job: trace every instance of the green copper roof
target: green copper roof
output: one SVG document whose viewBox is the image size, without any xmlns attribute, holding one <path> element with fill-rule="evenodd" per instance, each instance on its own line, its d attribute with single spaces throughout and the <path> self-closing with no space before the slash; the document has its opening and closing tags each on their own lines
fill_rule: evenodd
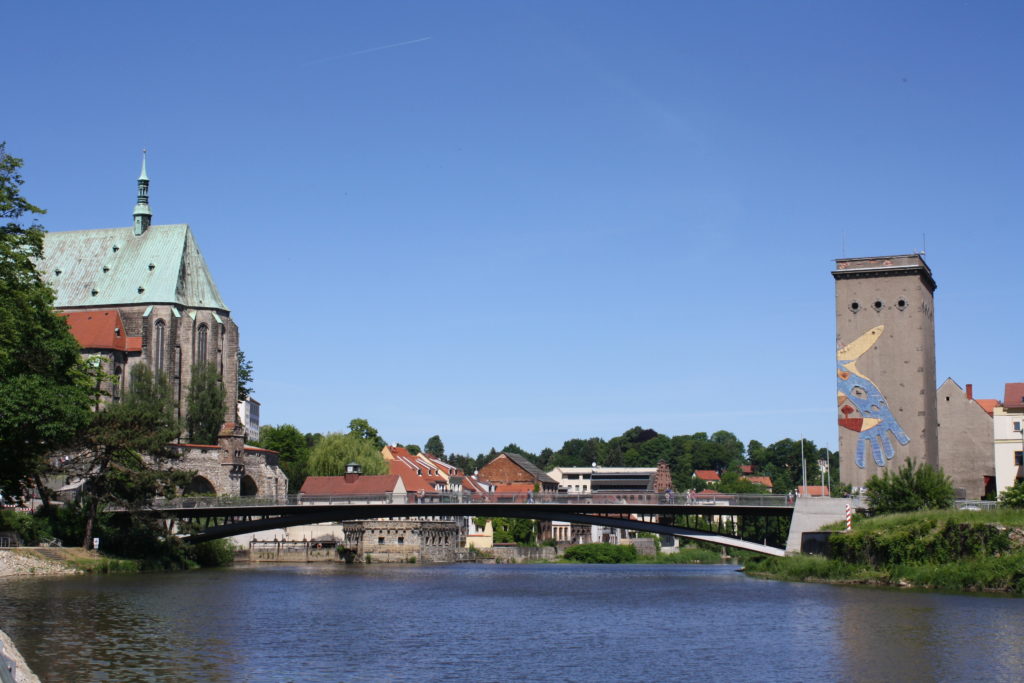
<svg viewBox="0 0 1024 683">
<path fill-rule="evenodd" d="M 39 271 L 56 292 L 55 307 L 60 308 L 152 304 L 177 304 L 186 308 L 209 308 L 227 311 L 188 224 L 150 226 L 142 235 L 135 235 L 132 227 L 47 233 L 45 237 L 44 257 L 38 264 Z"/>
</svg>

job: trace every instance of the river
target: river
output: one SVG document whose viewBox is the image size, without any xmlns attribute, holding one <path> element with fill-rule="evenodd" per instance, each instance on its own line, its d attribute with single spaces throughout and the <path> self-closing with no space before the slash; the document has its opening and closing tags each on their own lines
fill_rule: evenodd
<svg viewBox="0 0 1024 683">
<path fill-rule="evenodd" d="M 1020 681 L 1024 676 L 1024 600 L 765 581 L 747 577 L 730 566 L 664 565 L 460 565 L 430 566 L 259 565 L 166 574 L 24 578 L 0 580 L 0 623 L 42 681 L 787 681 Z"/>
</svg>

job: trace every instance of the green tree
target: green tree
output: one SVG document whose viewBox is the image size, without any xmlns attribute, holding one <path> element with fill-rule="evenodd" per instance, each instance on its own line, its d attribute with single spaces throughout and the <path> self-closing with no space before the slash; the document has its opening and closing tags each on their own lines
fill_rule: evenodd
<svg viewBox="0 0 1024 683">
<path fill-rule="evenodd" d="M 346 434 L 336 433 L 327 434 L 317 443 L 308 459 L 308 476 L 337 476 L 344 475 L 348 464 L 353 462 L 359 464 L 364 475 L 388 474 L 389 468 L 372 439 L 363 438 L 353 431 Z"/>
<path fill-rule="evenodd" d="M 307 469 L 311 448 L 307 443 L 306 436 L 291 424 L 283 424 L 278 426 L 266 425 L 261 427 L 260 432 L 259 447 L 277 451 L 280 455 L 280 466 L 289 479 L 289 492 L 294 493 L 298 492 L 307 473 Z"/>
<path fill-rule="evenodd" d="M 0 492 L 19 499 L 27 487 L 35 484 L 45 496 L 41 476 L 47 469 L 47 454 L 70 445 L 90 419 L 91 389 L 80 355 L 80 349 L 63 318 L 53 312 L 54 293 L 42 280 L 34 264 L 42 255 L 44 231 L 36 221 L 25 227 L 20 221 L 24 214 L 43 214 L 43 210 L 26 201 L 20 194 L 22 160 L 7 154 L 5 143 L 0 143 L 0 311 Z"/>
<path fill-rule="evenodd" d="M 494 543 L 514 543 L 522 545 L 532 545 L 536 539 L 536 525 L 533 520 L 518 518 L 492 518 Z"/>
<path fill-rule="evenodd" d="M 246 358 L 244 351 L 239 350 L 237 356 L 237 395 L 239 401 L 244 401 L 249 398 L 252 391 L 253 375 L 253 366 L 252 361 Z"/>
<path fill-rule="evenodd" d="M 379 435 L 378 431 L 369 424 L 367 420 L 361 418 L 357 418 L 350 421 L 349 426 L 349 433 L 354 435 L 358 438 L 372 442 L 379 452 L 386 444 L 385 440 Z"/>
<path fill-rule="evenodd" d="M 87 517 L 83 545 L 88 548 L 95 521 L 102 507 L 113 503 L 136 511 L 156 495 L 173 495 L 177 488 L 185 487 L 194 474 L 172 469 L 168 466 L 180 456 L 169 444 L 180 432 L 180 426 L 174 415 L 174 403 L 170 386 L 163 374 L 155 377 L 147 366 L 138 363 L 132 368 L 129 387 L 120 402 L 109 404 L 105 409 L 95 413 L 85 436 L 86 449 L 71 459 L 67 467 L 68 472 L 83 479 L 81 503 Z"/>
<path fill-rule="evenodd" d="M 192 378 L 190 383 L 187 404 L 186 427 L 191 443 L 216 444 L 219 433 L 224 420 L 226 391 L 215 365 L 208 361 L 192 366 Z"/>
<path fill-rule="evenodd" d="M 439 435 L 433 435 L 425 442 L 425 452 L 439 458 L 444 458 L 445 454 L 444 444 Z"/>
<path fill-rule="evenodd" d="M 999 496 L 999 506 L 1020 509 L 1024 509 L 1024 480 L 1017 480 L 1014 485 L 1003 490 Z"/>
<path fill-rule="evenodd" d="M 882 476 L 874 475 L 866 483 L 865 488 L 870 510 L 875 514 L 886 514 L 927 509 L 939 509 L 952 507 L 955 499 L 955 494 L 950 478 L 941 470 L 926 464 L 919 466 L 914 459 L 909 459 L 895 472 L 887 468 Z"/>
</svg>

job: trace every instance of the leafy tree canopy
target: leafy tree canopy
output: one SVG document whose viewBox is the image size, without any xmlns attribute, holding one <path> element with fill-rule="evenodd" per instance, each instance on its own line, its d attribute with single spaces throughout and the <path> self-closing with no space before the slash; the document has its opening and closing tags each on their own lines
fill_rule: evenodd
<svg viewBox="0 0 1024 683">
<path fill-rule="evenodd" d="M 294 426 L 290 424 L 283 424 L 278 426 L 266 425 L 261 427 L 260 432 L 259 447 L 277 451 L 280 455 L 280 466 L 289 479 L 289 492 L 294 493 L 298 492 L 307 473 L 308 460 L 311 450 L 305 435 Z"/>
<path fill-rule="evenodd" d="M 426 442 L 424 448 L 427 453 L 440 458 L 444 458 L 445 454 L 444 444 L 439 435 L 433 435 Z"/>
<path fill-rule="evenodd" d="M 191 443 L 216 444 L 219 433 L 224 420 L 225 404 L 227 393 L 214 363 L 204 362 L 193 366 L 187 404 L 186 426 Z"/>
<path fill-rule="evenodd" d="M 34 221 L 27 227 L 20 222 L 24 214 L 44 214 L 20 195 L 22 160 L 8 155 L 4 143 L 0 143 L 0 492 L 19 498 L 26 486 L 40 483 L 40 475 L 46 468 L 46 454 L 70 444 L 89 421 L 92 391 L 87 373 L 80 356 L 80 349 L 63 318 L 53 312 L 53 292 L 42 280 L 33 262 L 42 256 L 43 228 Z"/>
<path fill-rule="evenodd" d="M 337 476 L 344 475 L 348 464 L 354 462 L 359 464 L 364 475 L 388 474 L 388 466 L 372 439 L 363 438 L 353 431 L 346 434 L 336 433 L 327 434 L 317 443 L 308 459 L 308 475 L 317 476 Z"/>
<path fill-rule="evenodd" d="M 378 431 L 369 424 L 367 420 L 361 418 L 357 418 L 350 421 L 349 426 L 349 433 L 358 438 L 372 442 L 378 451 L 382 449 L 386 444 L 385 440 L 380 436 Z"/>
<path fill-rule="evenodd" d="M 246 358 L 244 351 L 239 350 L 237 356 L 237 395 L 239 401 L 244 401 L 248 399 L 252 391 L 252 386 L 254 378 L 252 361 Z"/>
</svg>

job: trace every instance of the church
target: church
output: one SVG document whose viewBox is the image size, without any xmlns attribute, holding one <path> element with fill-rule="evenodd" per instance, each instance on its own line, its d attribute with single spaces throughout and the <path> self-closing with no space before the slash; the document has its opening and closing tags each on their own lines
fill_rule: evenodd
<svg viewBox="0 0 1024 683">
<path fill-rule="evenodd" d="M 152 225 L 149 201 L 149 184 L 144 157 L 132 227 L 51 232 L 45 235 L 44 256 L 37 268 L 55 292 L 55 308 L 66 314 L 70 327 L 86 353 L 107 358 L 107 372 L 115 378 L 107 389 L 113 401 L 119 399 L 132 366 L 143 362 L 155 372 L 163 372 L 171 382 L 179 419 L 185 419 L 192 366 L 204 361 L 215 364 L 227 392 L 224 423 L 236 423 L 238 329 L 220 295 L 188 224 Z"/>
<path fill-rule="evenodd" d="M 185 420 L 193 367 L 204 362 L 215 365 L 226 392 L 223 425 L 217 444 L 181 445 L 188 451 L 180 466 L 200 472 L 194 487 L 197 492 L 236 495 L 284 495 L 288 480 L 277 465 L 277 453 L 244 445 L 244 431 L 236 415 L 239 332 L 207 266 L 192 231 L 188 224 L 153 225 L 149 199 L 149 182 L 144 155 L 131 227 L 49 232 L 45 236 L 43 257 L 37 264 L 38 271 L 55 292 L 54 306 L 64 317 L 86 356 L 102 359 L 103 369 L 111 378 L 103 387 L 112 402 L 121 399 L 133 366 L 141 363 L 169 378 L 179 420 Z"/>
</svg>

